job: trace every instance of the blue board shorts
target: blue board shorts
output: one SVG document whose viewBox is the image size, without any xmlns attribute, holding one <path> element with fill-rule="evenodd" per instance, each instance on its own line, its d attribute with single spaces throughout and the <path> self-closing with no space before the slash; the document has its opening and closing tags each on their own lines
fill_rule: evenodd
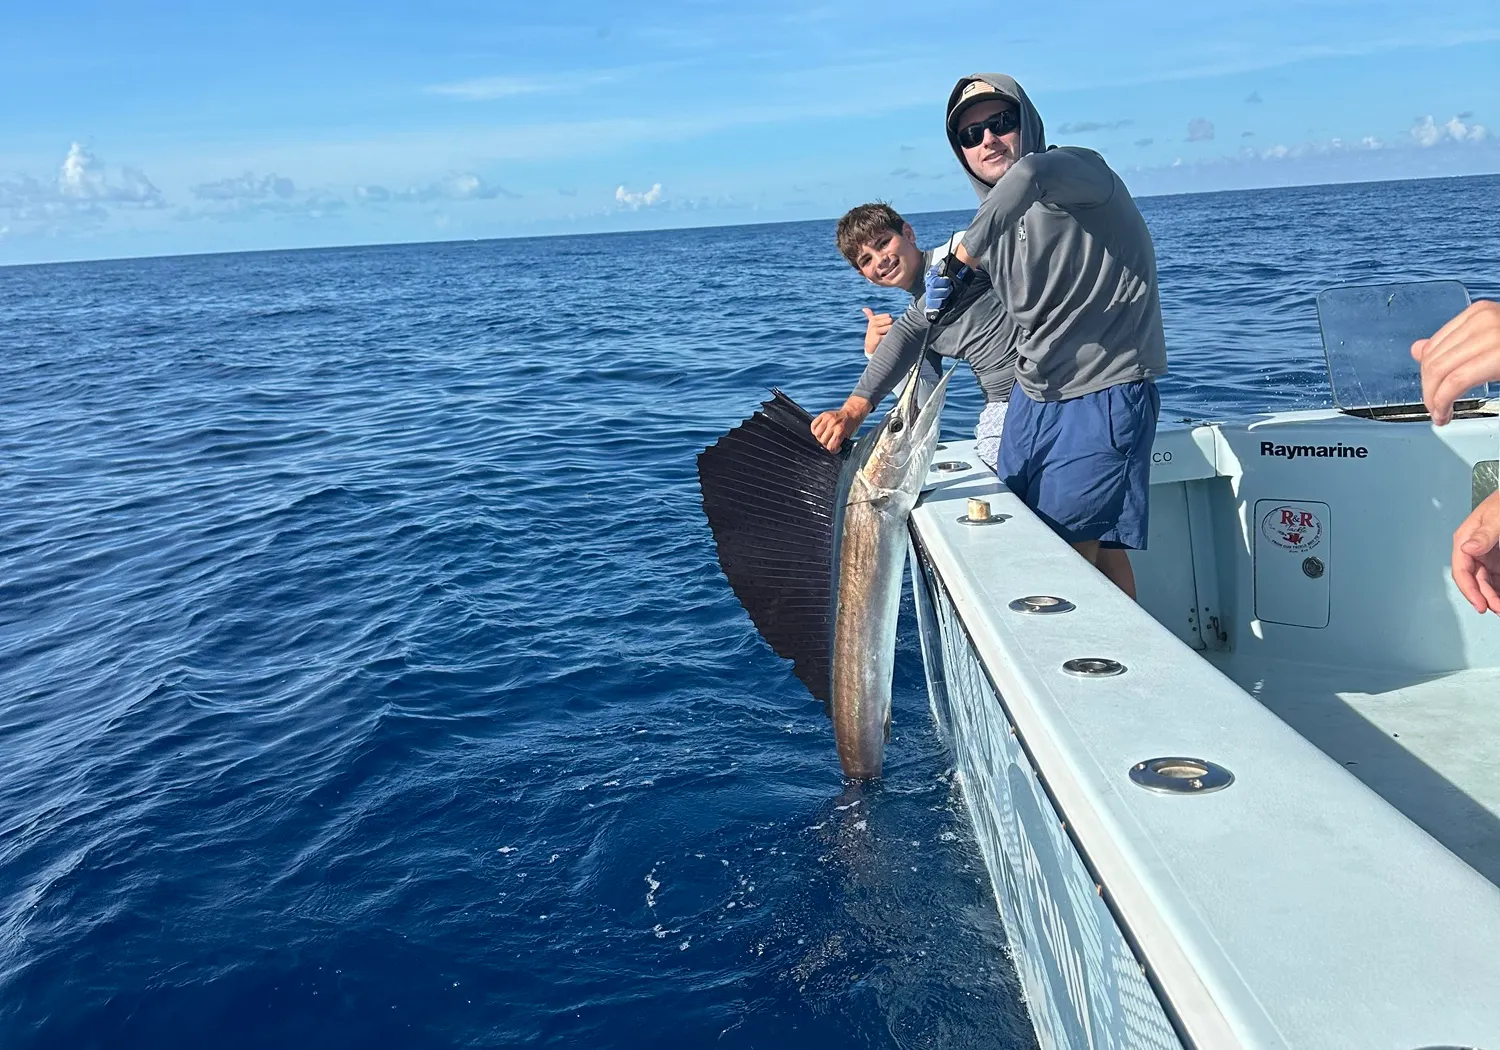
<svg viewBox="0 0 1500 1050">
<path fill-rule="evenodd" d="M 1141 379 L 1059 402 L 1037 402 L 1023 395 L 1011 399 L 1001 439 L 997 472 L 1003 483 L 1069 544 L 1097 540 L 1103 548 L 1146 549 L 1151 458 L 1161 399 L 1153 381 Z"/>
</svg>

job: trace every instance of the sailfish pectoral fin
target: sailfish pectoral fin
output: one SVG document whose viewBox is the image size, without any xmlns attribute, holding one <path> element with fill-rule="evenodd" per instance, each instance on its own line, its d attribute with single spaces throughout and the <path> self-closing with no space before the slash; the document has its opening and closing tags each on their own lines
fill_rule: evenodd
<svg viewBox="0 0 1500 1050">
<path fill-rule="evenodd" d="M 778 655 L 792 661 L 794 673 L 826 707 L 831 699 L 832 600 L 835 504 L 843 456 L 826 451 L 811 434 L 811 416 L 778 389 L 761 409 L 697 456 L 703 506 L 715 540 L 721 567 L 735 594 L 764 639 Z"/>
</svg>

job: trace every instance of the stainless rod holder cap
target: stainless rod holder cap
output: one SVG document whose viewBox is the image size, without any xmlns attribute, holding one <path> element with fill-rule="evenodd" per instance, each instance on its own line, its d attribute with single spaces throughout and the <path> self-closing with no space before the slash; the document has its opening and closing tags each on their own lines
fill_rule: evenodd
<svg viewBox="0 0 1500 1050">
<path fill-rule="evenodd" d="M 1112 659 L 1104 658 L 1075 658 L 1065 662 L 1062 666 L 1063 672 L 1080 677 L 1105 677 L 1123 674 L 1126 669 L 1124 665 Z"/>
<path fill-rule="evenodd" d="M 1155 792 L 1173 794 L 1200 794 L 1222 789 L 1234 782 L 1234 776 L 1227 768 L 1202 759 L 1174 756 L 1154 758 L 1135 764 L 1130 771 L 1130 779 L 1139 786 Z"/>
<path fill-rule="evenodd" d="M 1013 611 L 1030 614 L 1050 614 L 1070 612 L 1076 608 L 1074 604 L 1062 598 L 1048 595 L 1033 595 L 1019 598 L 1012 601 L 1008 604 L 1008 608 Z"/>
</svg>

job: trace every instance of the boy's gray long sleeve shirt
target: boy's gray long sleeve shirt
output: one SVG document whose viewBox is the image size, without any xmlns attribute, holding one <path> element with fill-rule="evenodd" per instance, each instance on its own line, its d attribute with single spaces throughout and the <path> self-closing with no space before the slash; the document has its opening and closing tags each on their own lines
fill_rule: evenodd
<svg viewBox="0 0 1500 1050">
<path fill-rule="evenodd" d="M 988 402 L 1008 400 L 1015 378 L 1018 332 L 988 282 L 982 279 L 960 294 L 963 300 L 955 304 L 951 316 L 933 337 L 929 351 L 969 362 Z M 877 406 L 918 360 L 930 326 L 925 317 L 925 290 L 920 283 L 912 289 L 913 301 L 907 311 L 895 321 L 872 355 L 853 392 Z M 946 254 L 945 247 L 924 252 L 923 272 Z"/>
<path fill-rule="evenodd" d="M 1158 294 L 1155 255 L 1148 228 L 1121 180 L 1095 151 L 1077 147 L 1046 147 L 1041 118 L 1015 80 L 999 74 L 981 74 L 961 79 L 950 99 L 950 110 L 967 82 L 980 78 L 1017 105 L 1021 118 L 1021 156 L 992 188 L 970 174 L 971 181 L 983 200 L 963 240 L 966 251 L 988 275 L 1017 333 L 1016 381 L 1034 401 L 1062 401 L 1124 383 L 1166 374 L 1167 361 Z M 950 128 L 950 143 L 962 164 L 963 154 Z"/>
</svg>

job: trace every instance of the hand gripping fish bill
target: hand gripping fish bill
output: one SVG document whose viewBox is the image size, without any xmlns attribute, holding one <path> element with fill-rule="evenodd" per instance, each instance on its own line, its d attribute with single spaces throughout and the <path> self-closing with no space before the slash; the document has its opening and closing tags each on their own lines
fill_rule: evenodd
<svg viewBox="0 0 1500 1050">
<path fill-rule="evenodd" d="M 952 369 L 933 388 L 919 380 L 919 360 L 893 409 L 866 435 L 837 454 L 825 450 L 810 433 L 811 415 L 777 389 L 755 414 L 698 455 L 698 470 L 703 502 L 725 576 L 759 632 L 777 654 L 792 661 L 794 672 L 831 717 L 842 772 L 855 780 L 880 777 L 889 727 L 897 619 L 907 551 L 907 521 L 929 470 L 938 439 L 941 413 Z"/>
</svg>

